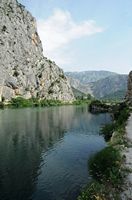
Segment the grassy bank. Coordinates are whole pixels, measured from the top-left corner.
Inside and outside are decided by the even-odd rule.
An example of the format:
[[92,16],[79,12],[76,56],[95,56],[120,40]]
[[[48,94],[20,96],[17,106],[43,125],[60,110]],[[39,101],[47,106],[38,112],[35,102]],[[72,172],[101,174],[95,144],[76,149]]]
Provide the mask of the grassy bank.
[[54,106],[71,105],[79,105],[90,104],[91,101],[86,99],[87,100],[76,100],[72,102],[65,102],[57,100],[42,100],[35,98],[27,99],[21,98],[23,97],[20,97],[16,98],[12,98],[12,100],[7,103],[3,101],[1,102],[0,103],[0,108],[3,109],[6,107],[6,108],[10,107],[11,108],[16,108],[33,107],[43,107]]
[[115,108],[113,114],[113,121],[112,123],[107,125],[102,128],[101,134],[103,134],[108,143],[108,146],[99,152],[91,158],[90,157],[89,163],[89,167],[90,173],[92,177],[92,182],[86,187],[82,193],[78,198],[78,200],[109,200],[113,199],[114,200],[120,200],[120,193],[122,189],[123,178],[124,179],[126,175],[127,169],[125,169],[123,164],[124,160],[123,156],[121,154],[121,149],[128,145],[125,136],[125,128],[126,122],[129,116],[129,110],[125,103],[115,106]]

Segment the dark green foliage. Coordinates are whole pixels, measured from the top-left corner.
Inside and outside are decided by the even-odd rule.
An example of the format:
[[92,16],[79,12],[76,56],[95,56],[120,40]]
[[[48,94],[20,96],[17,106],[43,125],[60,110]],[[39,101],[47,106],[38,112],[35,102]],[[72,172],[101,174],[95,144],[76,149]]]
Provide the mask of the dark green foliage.
[[79,99],[75,101],[74,100],[73,105],[77,105],[90,104],[91,100],[85,99],[80,100],[82,99],[79,100]]
[[29,99],[25,99],[21,97],[17,97],[19,98],[12,98],[11,103],[13,107],[32,107],[33,105],[33,101]]
[[3,109],[4,107],[4,106],[3,102],[0,102],[0,109]]
[[121,126],[125,125],[126,121],[128,118],[130,114],[130,112],[128,106],[127,107],[126,103],[123,103],[119,104],[117,108],[114,109],[114,113],[113,113],[115,121],[116,121],[116,126]]
[[113,108],[113,115],[114,121],[110,124],[106,124],[103,128],[102,126],[101,133],[103,135],[104,135],[105,140],[108,141],[111,139],[113,132],[118,130],[122,128],[124,128],[126,122],[130,114],[130,112],[126,104],[124,103],[122,103],[118,105]]
[[78,197],[78,200],[97,200],[97,197],[101,197],[100,198],[99,200],[104,200],[104,195],[101,194],[104,193],[105,189],[104,186],[99,183],[95,181],[93,182],[88,185],[86,190],[82,192],[81,196]]
[[105,140],[108,141],[110,140],[115,129],[115,124],[113,123],[109,124],[105,124],[107,125],[103,126],[101,130],[101,134],[104,135]]
[[13,98],[11,101],[11,105],[14,107],[38,107],[38,106],[42,107],[47,106],[51,106],[62,105],[62,102],[58,100],[40,100],[36,98],[26,99],[19,97],[17,98]]
[[108,182],[114,185],[118,185],[120,182],[122,177],[119,168],[120,170],[121,161],[121,157],[118,151],[119,150],[117,150],[111,146],[107,147],[98,153],[93,157],[89,160],[89,166],[90,172],[93,178],[98,181],[101,182],[107,181]]
[[97,100],[93,100],[91,103],[91,107],[93,105],[98,106],[102,105],[101,101]]
[[88,184],[87,188],[83,191],[82,192],[80,196],[79,196],[77,200],[120,200],[120,196],[118,192],[118,191],[110,189],[112,188],[107,185],[102,184],[104,183],[100,183],[96,181],[92,181],[92,182]]
[[55,106],[62,105],[62,102],[58,100],[41,100],[40,102],[40,106],[44,107],[45,106]]
[[91,101],[91,102],[89,106],[89,111],[93,113],[96,113],[107,112],[111,111],[112,108],[111,105],[108,105],[98,100],[95,100]]
[[[25,99],[21,97],[16,97],[18,98],[12,98],[12,99],[8,104],[4,106],[4,104],[5,103],[1,102],[0,108],[2,108],[6,106],[7,107],[23,108],[24,107],[38,107],[53,106],[69,105],[73,104],[71,105],[78,105],[89,104],[90,102],[90,100],[82,100],[74,101],[73,103],[63,102],[59,100],[55,100],[49,99],[51,100],[42,99],[40,100],[39,98],[35,98],[33,97],[30,99]],[[4,101],[4,98],[3,99]]]

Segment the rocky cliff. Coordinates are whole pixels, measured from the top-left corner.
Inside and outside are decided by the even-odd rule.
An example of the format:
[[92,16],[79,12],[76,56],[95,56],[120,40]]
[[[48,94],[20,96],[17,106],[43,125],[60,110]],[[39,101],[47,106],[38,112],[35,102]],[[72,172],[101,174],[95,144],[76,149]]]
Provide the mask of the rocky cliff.
[[43,51],[41,42],[37,32],[36,23],[35,19],[32,16],[25,8],[25,7],[17,2],[17,0],[0,0],[0,100],[3,98],[9,100],[13,97],[21,96],[28,99],[28,98],[35,97],[46,99],[54,99],[66,101],[72,101],[74,98],[74,96],[69,83],[62,70],[53,62],[49,60],[43,56]]
[[128,102],[129,103],[132,105],[132,70],[129,74],[128,81],[128,88],[127,92],[126,99]]

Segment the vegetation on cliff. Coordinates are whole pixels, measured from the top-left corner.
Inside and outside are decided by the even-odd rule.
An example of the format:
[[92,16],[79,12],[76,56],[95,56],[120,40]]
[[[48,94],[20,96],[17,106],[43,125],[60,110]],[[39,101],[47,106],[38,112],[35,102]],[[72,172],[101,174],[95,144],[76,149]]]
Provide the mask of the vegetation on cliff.
[[18,98],[12,98],[11,101],[7,102],[4,99],[1,103],[0,101],[0,108],[2,109],[10,107],[11,108],[17,108],[34,107],[40,107],[53,106],[70,105],[82,105],[87,104],[88,106],[91,102],[91,100],[89,99],[79,99],[75,100],[72,102],[63,101],[51,99],[47,100],[48,99],[41,99],[35,98],[25,99],[21,97],[16,97]]

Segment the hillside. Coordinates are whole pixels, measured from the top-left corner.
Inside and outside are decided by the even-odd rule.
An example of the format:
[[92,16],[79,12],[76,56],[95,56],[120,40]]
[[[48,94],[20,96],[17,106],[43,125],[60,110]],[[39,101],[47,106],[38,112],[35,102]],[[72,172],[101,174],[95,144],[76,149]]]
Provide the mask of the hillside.
[[39,36],[37,32],[36,21],[32,15],[26,10],[24,6],[18,3],[17,0],[1,0],[0,3],[0,99],[10,100],[10,99],[15,97],[20,96],[27,99],[34,97],[45,99],[54,99],[66,101],[70,101],[74,100],[74,96],[70,85],[62,70],[53,62],[49,60],[43,56],[43,51],[41,42]]
[[116,73],[107,71],[84,71],[82,72],[66,72],[65,75],[69,77],[73,77],[71,78],[76,79],[80,81],[80,83],[85,85],[91,83],[91,82],[95,82],[101,79],[103,79],[110,76],[116,75]]
[[72,87],[76,89],[85,94],[91,94],[92,96],[92,92],[90,84],[86,84],[86,85],[80,82],[80,80],[76,79],[75,79],[72,77],[68,77],[68,79]]
[[[127,90],[127,80],[128,76],[126,75],[122,75],[111,72],[104,71],[92,72],[90,71],[89,73],[83,72],[73,73],[75,72],[68,73],[70,72],[66,73],[70,81],[71,86],[77,89],[86,94],[88,94],[88,93],[97,98],[111,98],[115,94],[117,99],[124,98]],[[83,73],[85,77],[86,78],[87,76],[87,80],[85,79],[85,80],[82,79],[82,75]],[[92,80],[92,82],[88,82],[91,80]],[[77,73],[77,77],[76,75]],[[86,73],[86,76],[85,74]],[[88,75],[89,74],[89,77]],[[95,76],[96,75],[98,76]]]
[[93,92],[94,96],[98,98],[101,98],[105,96],[122,90],[125,91],[127,90],[127,80],[128,76],[126,75],[113,75],[115,76],[111,76],[106,78],[93,83],[91,87]]
[[115,100],[113,101],[119,100],[123,100],[126,94],[126,90],[118,90],[118,91],[111,93],[103,97],[102,99],[109,100]]

